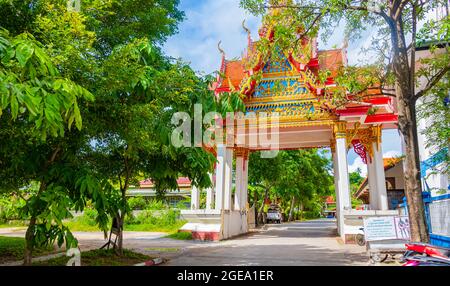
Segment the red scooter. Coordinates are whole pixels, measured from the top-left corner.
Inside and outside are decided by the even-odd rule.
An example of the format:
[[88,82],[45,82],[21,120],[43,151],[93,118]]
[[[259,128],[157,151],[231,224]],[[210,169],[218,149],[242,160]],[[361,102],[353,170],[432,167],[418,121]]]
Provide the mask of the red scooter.
[[407,251],[403,257],[404,266],[450,266],[450,248],[444,248],[422,243],[410,243],[406,245]]

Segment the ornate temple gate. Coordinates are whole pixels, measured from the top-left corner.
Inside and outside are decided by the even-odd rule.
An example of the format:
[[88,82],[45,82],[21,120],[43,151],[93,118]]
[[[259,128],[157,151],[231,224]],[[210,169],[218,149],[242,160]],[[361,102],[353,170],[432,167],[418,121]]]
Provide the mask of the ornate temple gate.
[[[337,227],[339,235],[348,242],[358,227],[352,224],[352,218],[364,216],[389,214],[384,174],[381,134],[383,129],[396,129],[397,117],[394,99],[383,95],[380,89],[374,87],[357,96],[345,92],[347,100],[341,105],[332,104],[333,93],[342,92],[343,87],[338,87],[334,81],[338,69],[347,64],[346,48],[318,52],[316,39],[301,42],[301,52],[309,55],[282,52],[276,61],[270,57],[265,63],[255,47],[258,43],[253,41],[248,33],[248,49],[241,60],[228,61],[222,49],[222,63],[219,76],[213,88],[217,95],[228,92],[240,92],[246,107],[245,117],[236,115],[232,125],[227,126],[227,140],[215,147],[217,159],[214,187],[207,190],[207,205],[205,210],[198,209],[199,204],[200,190],[194,189],[192,195],[192,209],[181,213],[189,222],[180,231],[191,231],[196,239],[218,240],[225,239],[248,232],[248,154],[254,151],[287,150],[307,148],[330,148],[332,153],[337,206]],[[371,203],[369,212],[352,210],[347,158],[348,150],[352,147],[368,166]],[[273,23],[263,23],[259,36],[270,39]],[[261,119],[254,119],[261,114],[269,114],[270,118],[268,125],[261,129],[258,124]],[[318,75],[320,70],[330,70],[330,76],[325,83],[319,84]],[[235,194],[232,202],[233,173],[235,178]],[[269,142],[262,142],[261,138],[277,138]],[[232,171],[234,158],[236,158],[236,171]],[[258,73],[262,75],[258,80],[253,75]]]

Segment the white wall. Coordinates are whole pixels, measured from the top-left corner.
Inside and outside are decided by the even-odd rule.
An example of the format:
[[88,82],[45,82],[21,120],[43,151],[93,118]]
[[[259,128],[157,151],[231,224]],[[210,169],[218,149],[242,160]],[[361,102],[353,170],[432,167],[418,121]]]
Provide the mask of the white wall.
[[404,178],[403,165],[401,162],[394,167],[390,169],[385,172],[385,176],[386,178],[393,177],[395,178],[395,188],[398,189],[404,189]]

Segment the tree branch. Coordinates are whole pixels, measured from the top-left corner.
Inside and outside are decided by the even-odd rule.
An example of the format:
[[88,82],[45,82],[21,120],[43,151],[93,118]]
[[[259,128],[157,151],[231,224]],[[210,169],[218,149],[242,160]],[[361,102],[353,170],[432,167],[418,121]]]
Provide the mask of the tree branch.
[[413,100],[415,101],[419,99],[419,98],[423,96],[431,90],[450,70],[450,65],[447,65],[446,67],[442,69],[434,75],[431,78],[428,82],[425,88],[420,91],[413,96]]

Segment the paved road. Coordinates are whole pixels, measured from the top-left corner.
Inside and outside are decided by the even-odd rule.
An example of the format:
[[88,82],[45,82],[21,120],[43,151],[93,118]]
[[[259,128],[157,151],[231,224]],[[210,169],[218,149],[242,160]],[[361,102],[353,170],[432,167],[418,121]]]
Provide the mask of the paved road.
[[[125,232],[124,237],[124,247],[157,257],[163,257],[169,259],[168,266],[208,266],[212,265],[227,266],[247,265],[251,266],[320,265],[368,265],[368,260],[365,252],[365,248],[354,245],[344,245],[336,240],[336,223],[332,220],[316,220],[305,222],[296,222],[277,225],[267,225],[264,230],[259,230],[245,236],[221,242],[182,241],[165,238],[163,233]],[[81,250],[95,249],[101,247],[105,242],[102,233],[74,232],[74,236],[78,238]],[[0,235],[15,236],[24,236],[24,229],[0,229]]]
[[255,266],[261,265],[266,266],[311,265],[368,265],[368,260],[364,248],[354,245],[343,245],[336,240],[336,225],[334,220],[315,220],[306,222],[296,222],[279,225],[269,225],[266,230],[235,239],[213,244],[208,244],[201,247],[188,247],[181,255],[172,258],[167,265],[180,266],[188,265],[199,266],[213,265],[228,266],[244,265]]

